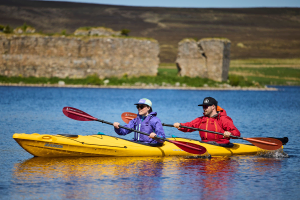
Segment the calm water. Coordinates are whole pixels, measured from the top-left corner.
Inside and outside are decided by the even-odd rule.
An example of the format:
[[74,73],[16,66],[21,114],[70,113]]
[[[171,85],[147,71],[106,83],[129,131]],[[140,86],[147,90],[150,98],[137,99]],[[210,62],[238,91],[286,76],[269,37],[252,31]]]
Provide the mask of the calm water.
[[[168,90],[102,89],[7,87],[0,87],[0,151],[1,155],[0,164],[0,199],[267,199],[299,199],[300,193],[300,148],[299,144],[300,130],[300,87],[279,87],[279,91],[192,91]],[[82,110],[97,118],[112,122],[117,121],[123,123],[120,116],[124,112],[136,112],[134,104],[141,98],[147,97],[153,101],[153,107],[163,123],[186,122],[202,115],[201,107],[196,106],[207,96],[213,96],[219,101],[219,105],[225,109],[241,132],[243,137],[289,137],[289,142],[284,147],[284,152],[288,154],[289,159],[280,155],[270,158],[255,156],[245,156],[207,159],[171,157],[128,158],[35,158],[20,147],[11,137],[15,133],[59,134],[63,133],[87,135],[103,132],[108,135],[118,136],[114,132],[112,126],[96,122],[86,122],[76,121],[64,116],[61,109],[66,106],[71,106]],[[173,128],[165,127],[166,137],[178,136],[199,139],[198,132],[183,133]],[[241,139],[234,142],[248,143]],[[130,139],[133,135],[128,135],[124,138]]]

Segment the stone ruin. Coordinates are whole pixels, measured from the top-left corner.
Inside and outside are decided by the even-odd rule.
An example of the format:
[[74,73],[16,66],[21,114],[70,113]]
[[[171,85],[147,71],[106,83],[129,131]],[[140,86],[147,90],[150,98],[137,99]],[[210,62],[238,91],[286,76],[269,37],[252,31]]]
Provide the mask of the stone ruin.
[[228,77],[229,68],[230,62],[230,50],[231,42],[227,39],[202,39],[197,42],[193,39],[185,39],[179,42],[178,49],[178,53],[176,63],[180,76],[197,77],[206,78],[211,79],[217,81],[226,81]]
[[[0,34],[0,75],[9,76],[37,77],[84,78],[90,75],[96,75],[100,78],[130,76],[128,77],[145,75],[152,76],[157,76],[159,61],[159,45],[157,41],[152,39],[143,39],[108,36],[103,36],[107,30],[98,27],[94,29],[86,30],[80,33],[80,29],[77,30],[77,36],[48,36],[38,35]],[[176,61],[180,76],[208,78],[217,81],[226,81],[228,76],[230,57],[230,41],[226,39],[201,39],[198,42],[192,39],[185,39],[179,43],[178,54]],[[102,36],[84,37],[80,37],[80,35],[89,36],[101,34]],[[115,33],[110,30],[108,34]]]
[[126,76],[130,77],[135,76],[156,76],[159,63],[159,45],[157,41],[153,39],[113,37],[111,36],[99,37],[95,36],[91,37],[69,36],[54,36],[34,35],[0,34],[0,75],[11,77],[12,76],[35,77],[84,78],[90,75],[96,75],[100,78],[119,77]]

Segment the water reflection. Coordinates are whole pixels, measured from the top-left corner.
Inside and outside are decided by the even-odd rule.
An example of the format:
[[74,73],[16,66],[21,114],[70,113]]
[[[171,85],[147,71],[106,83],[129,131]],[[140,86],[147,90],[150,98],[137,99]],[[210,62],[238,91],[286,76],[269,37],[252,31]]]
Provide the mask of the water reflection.
[[[238,187],[244,180],[236,175],[242,173],[253,174],[252,178],[257,179],[264,173],[280,171],[281,165],[281,161],[273,158],[263,158],[252,156],[242,157],[214,157],[209,159],[174,157],[136,157],[114,158],[105,157],[101,158],[97,157],[85,158],[45,158],[35,157],[15,165],[12,181],[13,191],[17,191],[25,195],[31,195],[38,196],[44,193],[55,195],[59,198],[74,199],[107,198],[123,198],[129,195],[141,198],[154,194],[170,193],[177,196],[169,196],[169,198],[183,198],[187,196],[193,197],[227,199],[233,194],[233,189]],[[41,192],[39,185],[44,185]]]
[[199,191],[199,195],[202,195],[203,198],[210,198],[214,196],[218,199],[222,199],[223,197],[227,198],[229,196],[228,192],[230,188],[234,187],[234,175],[238,168],[239,164],[235,160],[228,157],[214,157],[211,159],[194,159],[186,162],[182,162],[180,166],[180,170],[191,173],[189,176],[193,177],[193,185],[194,189]]
[[[140,173],[142,175],[145,173],[150,176],[158,173],[149,171],[149,172],[140,172],[139,170],[143,168],[147,169],[152,167],[158,163],[160,163],[164,160],[161,157],[157,158],[149,157],[151,158],[137,157],[113,158],[109,157],[88,157],[56,158],[52,158],[34,157],[21,163],[15,165],[15,175],[19,177],[20,176],[26,176],[22,178],[24,178],[37,175],[35,173],[43,173],[46,177],[50,178],[54,178],[59,175],[70,176],[89,176],[93,177],[98,176],[118,176],[122,175],[124,177],[134,174]],[[133,167],[136,170],[132,170]]]
[[[41,182],[47,182],[50,190],[59,190],[65,198],[82,198],[86,199],[90,195],[94,196],[95,188],[99,189],[103,195],[112,190],[118,191],[119,194],[127,194],[129,191],[137,193],[140,195],[146,195],[154,189],[152,188],[160,188],[160,178],[162,175],[164,165],[163,158],[137,158],[133,157],[121,158],[107,158],[109,157],[99,158],[47,158],[35,157],[15,165],[14,175],[13,173],[15,187],[20,190],[24,184],[37,184]],[[86,188],[83,191],[82,187]],[[32,192],[38,192],[37,190]]]

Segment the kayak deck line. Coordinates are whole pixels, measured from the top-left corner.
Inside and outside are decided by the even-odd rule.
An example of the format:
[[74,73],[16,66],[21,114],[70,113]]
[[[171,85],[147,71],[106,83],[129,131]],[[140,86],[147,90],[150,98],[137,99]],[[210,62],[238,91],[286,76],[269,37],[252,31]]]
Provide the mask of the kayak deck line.
[[[31,140],[29,140],[15,139],[19,145],[29,153],[36,157],[70,157],[77,156],[75,157],[96,156],[113,156],[109,151],[112,151],[117,152],[117,150],[116,149],[112,150],[108,148],[107,147],[112,147],[107,145],[106,144],[106,148],[96,148],[93,144],[92,146],[94,147],[81,147],[74,145],[60,145],[62,144],[57,145],[57,143],[45,142],[45,143],[37,141]],[[117,147],[120,148],[126,149],[126,147]],[[104,151],[108,151],[108,152],[104,153],[100,153]],[[42,146],[37,143],[42,143]],[[88,151],[86,150],[84,149],[88,149]]]
[[[160,146],[151,146],[133,141],[117,137],[105,135],[73,135],[69,136],[61,135],[51,135],[32,133],[34,134],[16,133],[12,136],[19,145],[32,155],[40,157],[68,157],[72,156],[76,157],[93,156],[112,156],[116,157],[155,156],[194,156],[197,154],[192,154],[184,151],[171,142],[166,141]],[[233,143],[233,147],[224,147],[206,143],[197,140],[175,137],[177,138],[167,138],[171,140],[183,142],[188,142],[200,145],[207,149],[207,154],[214,156],[224,156],[247,155],[254,155],[260,152],[266,151],[255,146],[247,144]]]
[[[58,149],[54,149],[45,147],[41,147],[30,145],[26,145],[29,147],[36,148],[47,149],[53,151],[58,151],[59,152],[60,151],[65,153],[69,153],[70,155],[75,152],[71,151],[64,150]],[[89,156],[94,156],[94,154],[88,153],[78,153],[82,156],[85,154]],[[32,153],[26,150],[28,152],[31,154],[32,154]]]
[[[86,145],[87,145],[102,146],[100,147],[104,146],[108,147],[123,148],[128,148],[125,146],[117,146],[105,145],[93,144],[81,142],[75,139],[73,139],[67,136],[59,135],[54,135],[57,137],[61,137],[62,136],[67,139],[72,140],[79,143]],[[96,138],[100,139],[97,137],[96,137]]]
[[[103,145],[93,144],[83,143],[75,139],[69,138],[68,136],[64,136],[64,135],[59,134],[55,136],[61,137],[62,136],[67,138],[65,139],[69,139],[83,144],[88,145],[104,146],[112,147],[123,148],[128,148],[125,146],[123,147],[119,146]],[[104,136],[109,137],[110,137],[117,140],[119,139],[128,141],[129,142],[135,143],[136,144],[148,146],[153,147],[158,147],[160,146],[156,146],[140,142],[128,140],[126,139],[116,137],[107,135]],[[99,135],[89,135],[89,136],[99,139],[103,139],[103,137],[99,138]],[[77,136],[78,138],[78,135]]]

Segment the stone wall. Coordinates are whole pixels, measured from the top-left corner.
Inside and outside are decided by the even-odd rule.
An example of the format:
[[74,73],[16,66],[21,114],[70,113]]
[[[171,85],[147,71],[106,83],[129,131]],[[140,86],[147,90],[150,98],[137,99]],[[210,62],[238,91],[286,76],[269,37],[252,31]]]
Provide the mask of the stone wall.
[[113,37],[77,37],[29,35],[8,35],[0,34],[0,75],[9,76],[20,76],[27,77],[31,76],[38,77],[83,78],[89,75],[97,74],[100,78],[116,76],[120,77],[126,74],[130,77],[145,75],[156,76],[159,62],[158,53],[159,55],[159,46],[158,41],[146,39],[123,38]]
[[176,61],[177,66],[179,70],[179,74],[182,76],[196,77],[207,78],[217,81],[226,81],[228,77],[229,66],[230,62],[230,41],[226,39],[203,39],[198,41],[198,42],[192,39],[185,39],[179,42],[178,49],[178,53]]

